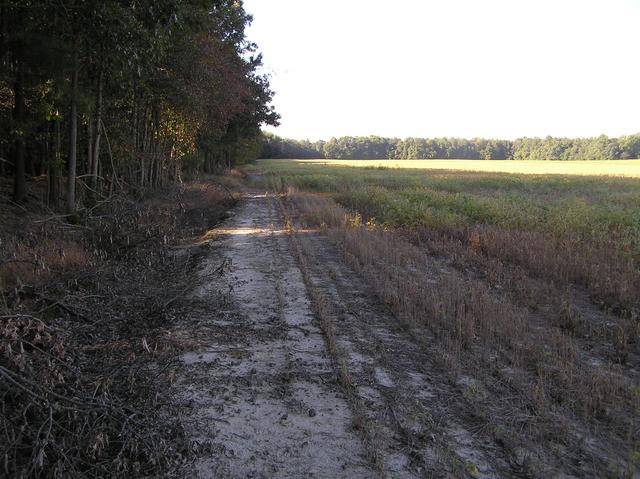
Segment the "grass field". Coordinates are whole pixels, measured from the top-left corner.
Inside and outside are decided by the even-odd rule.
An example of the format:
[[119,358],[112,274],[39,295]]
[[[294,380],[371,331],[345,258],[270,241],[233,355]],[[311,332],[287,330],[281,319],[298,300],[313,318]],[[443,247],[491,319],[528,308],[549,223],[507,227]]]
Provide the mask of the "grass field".
[[[301,228],[318,227],[342,250],[346,261],[367,280],[374,292],[410,330],[427,331],[432,337],[427,348],[454,382],[460,375],[472,378],[485,393],[465,398],[482,431],[500,431],[517,444],[532,438],[546,462],[561,461],[564,453],[591,466],[577,473],[602,477],[632,477],[640,458],[640,260],[640,162],[537,162],[431,161],[379,162],[265,160],[249,167],[256,185],[281,193]],[[517,168],[517,173],[491,172],[492,168]],[[480,173],[466,169],[488,168]]]
[[[291,186],[303,191],[332,194],[334,199],[348,209],[359,212],[366,220],[381,225],[395,227],[405,226],[438,228],[482,225],[494,225],[504,229],[549,234],[556,238],[594,241],[609,248],[637,256],[640,252],[640,180],[632,178],[585,176],[513,174],[448,170],[428,170],[396,168],[382,169],[376,167],[346,166],[357,162],[332,163],[282,160],[270,160],[258,162],[258,168],[266,174],[271,186],[281,189]],[[537,162],[536,168],[543,169],[549,162]],[[476,164],[509,162],[470,162]],[[402,163],[413,165],[413,160]],[[439,163],[461,163],[444,161]]]
[[397,168],[406,169],[434,169],[484,172],[497,172],[521,174],[533,174],[544,175],[548,174],[575,175],[622,176],[627,177],[640,178],[640,160],[574,161],[504,161],[494,160],[488,161],[466,160],[328,160],[293,160],[302,162],[317,163],[336,166]]

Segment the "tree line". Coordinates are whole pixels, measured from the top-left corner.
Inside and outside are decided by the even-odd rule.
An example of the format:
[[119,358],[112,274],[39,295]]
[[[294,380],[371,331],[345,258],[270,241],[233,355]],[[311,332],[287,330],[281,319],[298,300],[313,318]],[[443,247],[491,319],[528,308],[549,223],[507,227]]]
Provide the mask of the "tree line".
[[183,171],[212,171],[257,157],[261,147],[261,125],[276,125],[279,117],[270,104],[272,95],[267,78],[258,72],[262,60],[256,45],[247,40],[244,29],[251,21],[240,0],[6,0],[0,7],[0,177],[13,177],[13,200],[20,203],[26,199],[26,178],[46,176],[48,205],[73,212],[81,201],[90,203],[118,189],[155,188],[179,179]]
[[332,138],[328,141],[319,141],[297,140],[282,138],[270,133],[264,133],[261,158],[290,158],[311,159],[315,158],[354,159],[446,159],[501,160],[601,160],[634,159],[640,158],[640,134],[611,138],[604,135],[592,138],[521,138],[514,140],[443,138],[410,138],[402,139],[373,136]]

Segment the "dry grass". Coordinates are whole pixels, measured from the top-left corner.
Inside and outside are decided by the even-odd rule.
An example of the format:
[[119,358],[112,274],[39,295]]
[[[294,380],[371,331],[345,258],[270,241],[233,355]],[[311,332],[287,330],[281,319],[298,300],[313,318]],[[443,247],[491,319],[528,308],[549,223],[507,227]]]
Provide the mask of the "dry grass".
[[[554,441],[577,446],[584,431],[595,431],[618,449],[608,449],[612,457],[603,457],[586,447],[579,452],[589,456],[597,471],[611,470],[623,471],[631,467],[626,460],[636,447],[640,394],[631,371],[605,358],[584,354],[577,333],[584,334],[586,326],[579,309],[561,293],[554,297],[558,302],[557,314],[549,317],[533,314],[530,306],[540,302],[540,298],[527,297],[527,292],[541,280],[528,276],[527,270],[496,260],[500,257],[497,245],[495,255],[486,254],[482,230],[466,232],[464,236],[420,233],[392,230],[364,223],[360,217],[349,213],[330,199],[316,195],[301,194],[289,189],[288,199],[302,224],[321,227],[343,249],[346,261],[365,278],[372,289],[420,339],[427,330],[431,338],[424,346],[439,353],[441,366],[452,374],[462,371],[489,385],[494,397],[476,398],[475,410],[484,411],[479,417],[490,428],[507,427],[515,438],[524,431],[545,446]],[[637,318],[621,322],[610,337],[611,348],[621,363],[630,345],[630,334],[637,331]],[[512,416],[528,418],[513,424],[503,418]],[[495,288],[500,283],[511,287]],[[564,279],[559,274],[555,281]]]
[[570,282],[584,285],[599,303],[629,317],[637,317],[640,313],[640,270],[636,261],[606,246],[568,238],[558,239],[534,232],[527,232],[482,225],[465,230],[436,232],[421,228],[418,234],[427,244],[432,244],[434,236],[441,235],[454,239],[468,244],[480,253],[502,261],[520,265],[536,276],[553,279],[558,285]]
[[[257,183],[286,195],[290,215],[301,228],[319,227],[342,251],[345,259],[412,334],[453,385],[459,377],[472,378],[475,389],[462,391],[462,397],[451,397],[486,440],[513,452],[520,473],[538,478],[554,464],[570,464],[569,471],[580,477],[632,477],[640,471],[638,460],[640,448],[640,194],[640,162],[538,162],[430,161],[397,162],[334,161],[263,161],[253,167]],[[494,170],[518,172],[514,174],[489,173]],[[528,451],[524,462],[518,449]],[[484,169],[479,173],[468,173],[469,169]]]
[[5,242],[0,249],[0,257],[5,259],[0,261],[0,285],[7,287],[15,287],[21,284],[30,284],[45,279],[53,274],[59,274],[63,272],[91,268],[95,261],[92,253],[80,242],[66,239],[52,238],[42,238],[35,236],[21,240],[11,238]]
[[306,289],[310,296],[312,307],[315,315],[319,320],[326,346],[336,369],[338,373],[338,380],[345,393],[353,415],[353,426],[360,433],[365,445],[368,458],[380,473],[383,469],[383,461],[381,452],[378,447],[375,439],[376,435],[375,428],[364,412],[364,406],[357,393],[347,366],[346,354],[338,345],[337,336],[333,320],[334,312],[330,310],[330,303],[312,280],[307,263],[308,252],[304,252],[304,244],[293,226],[292,211],[289,210],[289,205],[279,201],[279,205],[287,223],[287,231],[291,240],[295,259],[302,274]]
[[171,307],[188,285],[190,265],[188,256],[178,261],[169,246],[203,228],[190,220],[189,213],[195,207],[210,211],[210,215],[193,215],[209,225],[232,201],[223,189],[215,193],[204,184],[187,185],[181,190],[168,190],[140,201],[121,195],[77,216],[80,224],[67,224],[62,217],[44,213],[36,204],[29,204],[29,210],[1,208],[0,215],[8,226],[0,232],[0,372],[0,477],[126,477],[157,476],[180,464],[190,452],[177,418],[161,416],[161,407],[171,380],[168,370],[172,354],[193,339],[173,334]]

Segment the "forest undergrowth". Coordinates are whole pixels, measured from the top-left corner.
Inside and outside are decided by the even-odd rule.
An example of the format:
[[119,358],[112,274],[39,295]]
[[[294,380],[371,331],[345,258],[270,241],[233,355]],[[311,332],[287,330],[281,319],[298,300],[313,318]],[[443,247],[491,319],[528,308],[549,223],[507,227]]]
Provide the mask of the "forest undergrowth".
[[191,284],[191,272],[199,248],[178,248],[221,220],[237,199],[231,191],[238,180],[229,177],[193,181],[139,196],[114,195],[90,210],[80,211],[70,223],[67,216],[48,213],[37,200],[40,191],[33,185],[29,201],[22,207],[9,202],[10,186],[3,183],[0,216],[3,227],[0,233],[0,390],[0,477],[130,477],[156,475],[179,466],[188,458],[192,444],[184,437],[179,419],[161,413],[170,398],[167,392],[175,354],[189,344],[189,338],[172,330],[181,297]]

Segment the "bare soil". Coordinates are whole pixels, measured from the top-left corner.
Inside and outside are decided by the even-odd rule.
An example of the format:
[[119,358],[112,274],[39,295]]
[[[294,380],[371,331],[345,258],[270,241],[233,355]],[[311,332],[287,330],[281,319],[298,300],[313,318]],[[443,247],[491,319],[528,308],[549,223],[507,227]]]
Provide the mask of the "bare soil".
[[[301,273],[294,260],[282,217],[273,198],[257,195],[248,195],[232,217],[214,232],[210,253],[204,258],[200,272],[201,285],[192,292],[192,302],[200,311],[190,317],[184,327],[209,333],[209,344],[183,354],[175,386],[180,391],[178,403],[187,433],[201,446],[199,457],[192,466],[198,477],[370,477],[375,474],[366,458],[366,452],[352,424],[352,415],[325,348],[322,334],[314,318]],[[211,274],[223,267],[228,271],[221,277]]]
[[174,384],[178,399],[172,408],[179,412],[187,435],[196,443],[196,459],[182,472],[200,477],[525,477],[526,451],[520,451],[520,463],[478,431],[478,424],[465,412],[463,391],[474,390],[473,379],[462,376],[456,383],[434,365],[424,346],[429,337],[420,338],[407,329],[372,295],[364,281],[346,263],[336,247],[319,232],[292,227],[278,197],[248,192],[233,215],[209,235],[209,246],[199,269],[200,282],[189,297],[193,309],[180,326],[198,338],[191,350],[183,353]]

